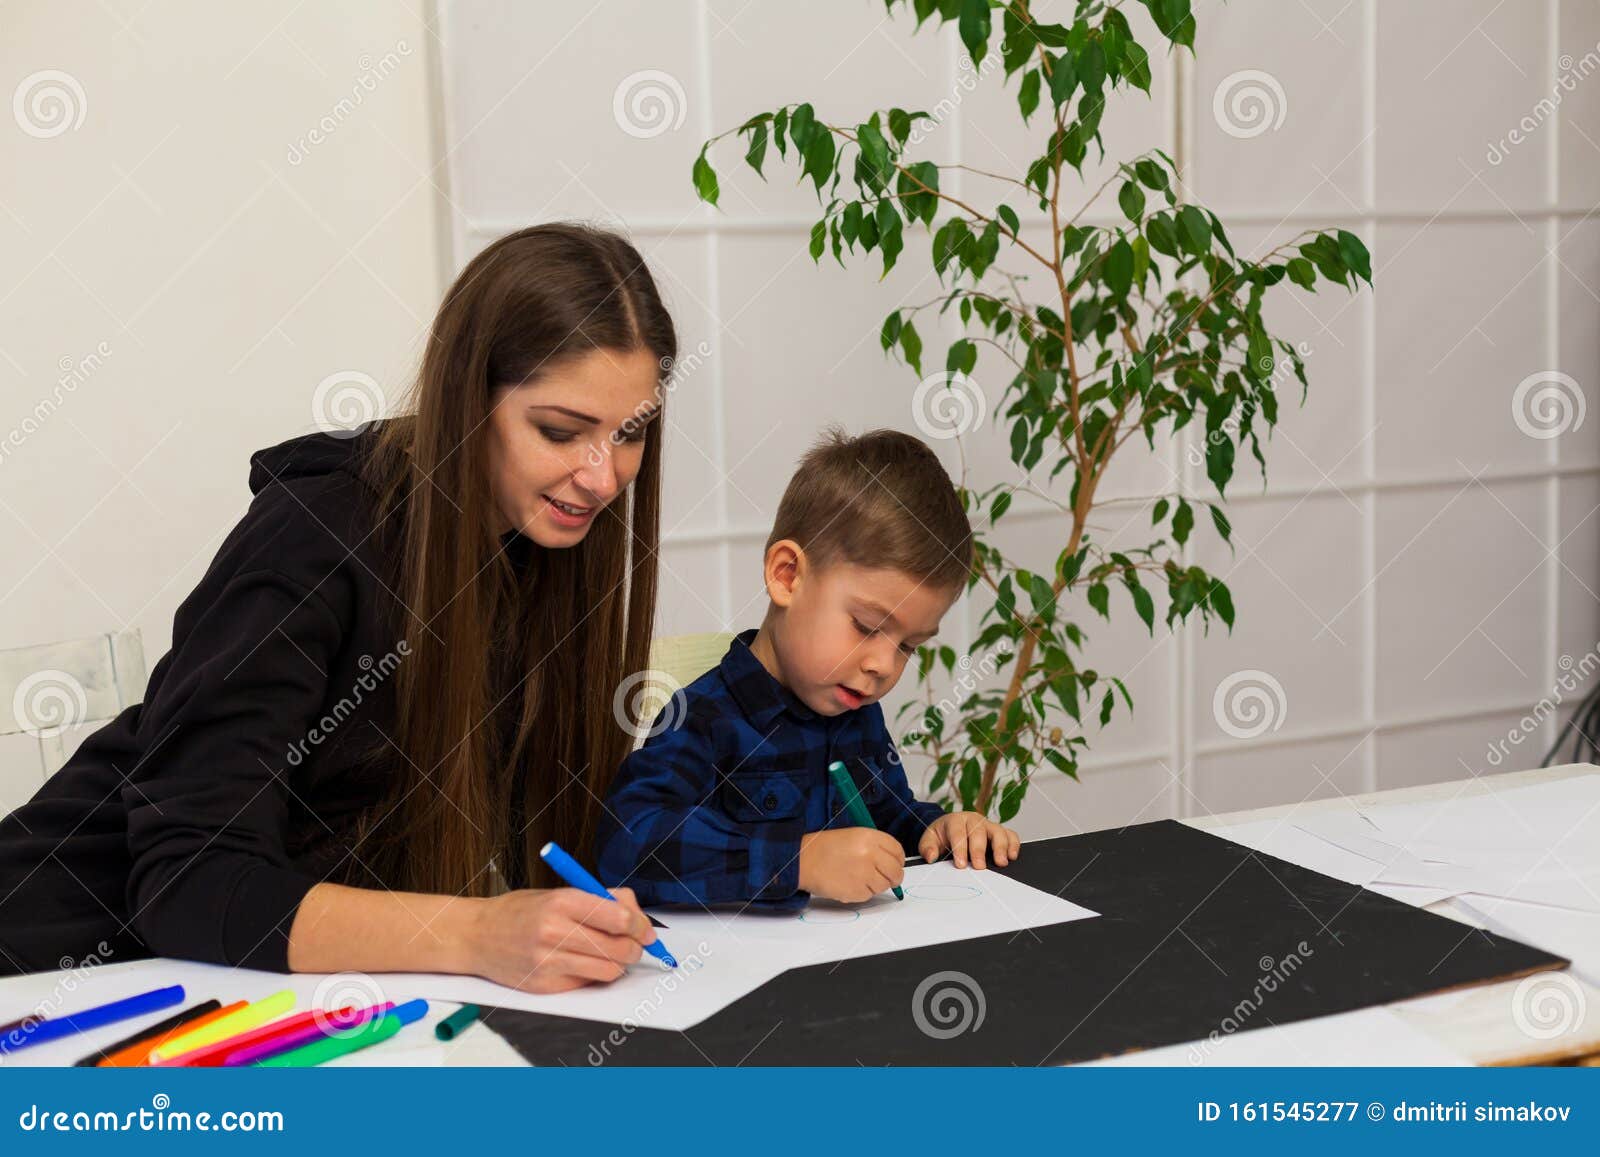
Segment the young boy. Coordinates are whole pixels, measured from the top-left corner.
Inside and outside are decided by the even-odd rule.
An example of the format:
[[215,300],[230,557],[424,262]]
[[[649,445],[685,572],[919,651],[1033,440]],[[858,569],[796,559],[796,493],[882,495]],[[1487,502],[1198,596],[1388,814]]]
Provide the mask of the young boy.
[[[610,788],[597,838],[599,875],[606,884],[631,886],[641,904],[744,902],[760,908],[798,909],[813,895],[845,902],[861,902],[902,882],[904,856],[919,853],[930,863],[948,849],[957,867],[1007,864],[1020,853],[1016,833],[971,812],[950,812],[913,798],[878,701],[894,687],[917,647],[932,638],[965,585],[972,562],[972,531],[952,483],[932,450],[910,435],[883,429],[851,439],[835,426],[804,456],[781,501],[765,551],[764,577],[770,603],[761,626],[738,634],[719,665],[695,680],[665,710],[674,722],[625,759]],[[828,764],[843,761],[877,828],[852,827],[843,799],[829,779]]]

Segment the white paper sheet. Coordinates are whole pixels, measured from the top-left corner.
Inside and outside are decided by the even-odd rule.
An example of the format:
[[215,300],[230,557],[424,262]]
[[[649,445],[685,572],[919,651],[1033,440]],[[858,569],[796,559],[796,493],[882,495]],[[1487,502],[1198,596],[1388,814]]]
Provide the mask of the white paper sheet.
[[1600,777],[1581,777],[1547,784],[1416,804],[1370,806],[1359,816],[1341,814],[1313,816],[1296,821],[1301,829],[1342,849],[1382,864],[1364,884],[1377,890],[1441,898],[1466,895],[1500,897],[1583,912],[1600,912]]
[[1137,1052],[1086,1063],[1090,1067],[1151,1067],[1332,1066],[1351,1067],[1374,1066],[1466,1066],[1471,1062],[1386,1009],[1379,1007],[1251,1030]]
[[774,913],[730,908],[695,911],[676,909],[653,910],[651,914],[668,928],[660,935],[670,946],[678,936],[727,936],[743,946],[761,946],[784,953],[794,965],[831,961],[1003,933],[1026,935],[1029,929],[1097,916],[1093,910],[987,870],[961,869],[944,860],[934,865],[921,864],[905,869],[903,902],[887,892],[856,906],[815,900],[801,913]]
[[1381,863],[1339,847],[1298,827],[1295,821],[1286,818],[1256,821],[1205,829],[1208,833],[1352,884],[1365,885],[1375,878],[1383,868]]
[[1600,987],[1600,915],[1579,913],[1564,909],[1499,898],[1473,895],[1459,900],[1458,904],[1489,930],[1572,960],[1571,973],[1593,986]]

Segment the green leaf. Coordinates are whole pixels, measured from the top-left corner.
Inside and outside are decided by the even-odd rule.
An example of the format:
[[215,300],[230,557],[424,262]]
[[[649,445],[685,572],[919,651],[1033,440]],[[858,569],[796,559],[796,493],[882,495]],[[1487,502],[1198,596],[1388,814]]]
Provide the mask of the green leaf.
[[1097,581],[1089,586],[1086,593],[1087,599],[1093,609],[1103,617],[1109,620],[1109,589],[1104,582]]
[[883,273],[880,278],[885,277],[893,267],[903,247],[901,219],[889,199],[879,200],[875,216],[884,262]]
[[1162,191],[1168,187],[1169,179],[1166,171],[1153,161],[1146,158],[1135,162],[1135,172],[1140,182],[1154,191]]
[[719,186],[717,177],[707,158],[705,147],[703,148],[693,165],[693,182],[699,198],[715,206],[719,196]]
[[1192,529],[1194,520],[1193,509],[1187,501],[1180,497],[1177,509],[1173,516],[1172,523],[1173,536],[1180,546],[1186,543]]
[[809,250],[814,262],[818,261],[825,248],[827,237],[827,218],[825,217],[812,226]]
[[996,208],[996,214],[1014,236],[1020,234],[1020,221],[1014,210],[1009,205],[1001,204]]
[[1148,56],[1144,48],[1135,41],[1130,40],[1125,44],[1122,74],[1127,81],[1135,87],[1149,94],[1151,89],[1152,76],[1148,61]]
[[1301,256],[1288,260],[1286,269],[1287,275],[1294,284],[1315,292],[1316,271],[1311,262]]
[[991,523],[997,521],[1005,512],[1011,504],[1014,492],[1010,490],[1002,490],[991,503],[989,519]]
[[1137,183],[1131,180],[1124,182],[1119,193],[1119,203],[1125,215],[1136,225],[1141,221],[1145,205],[1145,196]]
[[[1153,635],[1154,606],[1152,597],[1148,590],[1141,585],[1131,585],[1130,590],[1139,618],[1147,625],[1147,630]],[[1108,690],[1107,697],[1109,703],[1110,694]]]
[[1195,256],[1204,256],[1210,251],[1211,241],[1211,225],[1209,219],[1196,206],[1186,205],[1179,208],[1177,222],[1178,236],[1184,250]]
[[920,360],[923,346],[920,337],[911,321],[906,320],[900,330],[899,337],[902,350],[906,360],[920,376],[922,372]]
[[1059,107],[1069,100],[1078,80],[1072,56],[1068,54],[1050,57],[1050,86],[1053,105]]
[[975,367],[977,356],[977,348],[975,343],[968,339],[962,338],[952,343],[947,354],[947,371],[953,373],[970,374]]
[[1108,688],[1105,693],[1101,706],[1099,718],[1100,725],[1103,727],[1108,723],[1111,715],[1114,702],[1114,694],[1112,690]]
[[1055,597],[1051,584],[1041,575],[1033,575],[1029,584],[1029,592],[1035,613],[1048,621],[1053,616]]
[[805,161],[803,176],[807,175],[812,177],[820,200],[823,186],[832,175],[836,154],[832,131],[820,126],[813,134],[804,152]]
[[980,65],[986,53],[991,29],[989,0],[962,0],[959,21],[960,36],[970,55],[974,65]]
[[893,348],[899,340],[902,323],[901,312],[897,309],[888,315],[883,324],[880,335],[881,347],[886,351]]
[[1179,257],[1179,246],[1171,217],[1164,213],[1151,215],[1144,223],[1145,234],[1151,247],[1158,252],[1171,257]]
[[1032,69],[1025,74],[1020,84],[1018,92],[1018,104],[1022,117],[1025,123],[1036,110],[1039,103],[1041,83],[1041,76],[1038,69]]
[[1231,523],[1226,516],[1221,507],[1215,504],[1210,504],[1210,511],[1214,525],[1220,537],[1226,542],[1231,542]]
[[892,108],[888,115],[888,121],[891,133],[899,144],[903,145],[908,138],[912,127],[911,117],[905,110],[898,108]]
[[998,808],[998,819],[1001,824],[1005,823],[1015,816],[1020,809],[1026,790],[1026,780],[1019,779],[1008,783],[1002,790]]
[[812,136],[816,129],[814,110],[808,102],[797,105],[790,115],[789,124],[789,135],[795,146],[798,154],[803,158]]
[[1342,229],[1336,233],[1339,252],[1344,262],[1356,275],[1372,284],[1370,256],[1366,247],[1359,237]]
[[765,123],[755,125],[751,132],[750,141],[745,156],[746,163],[765,179],[762,167],[768,140],[767,129]]
[[1043,753],[1046,759],[1059,770],[1075,779],[1078,779],[1076,763],[1060,752],[1052,748],[1046,748]]
[[1219,494],[1224,493],[1226,484],[1231,478],[1234,469],[1235,453],[1235,446],[1232,440],[1226,437],[1208,439],[1206,462],[1208,476],[1218,489]]
[[1231,630],[1234,624],[1235,616],[1234,606],[1228,588],[1217,580],[1212,580],[1208,600],[1213,608]]
[[1134,257],[1132,248],[1126,240],[1119,238],[1107,254],[1105,264],[1105,280],[1108,287],[1119,297],[1125,296],[1131,286],[1133,273]]

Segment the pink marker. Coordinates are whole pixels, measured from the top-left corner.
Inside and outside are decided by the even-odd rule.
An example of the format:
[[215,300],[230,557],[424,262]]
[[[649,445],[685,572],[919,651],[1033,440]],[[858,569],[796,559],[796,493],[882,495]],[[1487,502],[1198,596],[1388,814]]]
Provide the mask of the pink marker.
[[248,1065],[265,1058],[285,1052],[336,1034],[341,1030],[354,1028],[389,1011],[395,1006],[391,1000],[361,1009],[335,1011],[325,1018],[329,1029],[313,1024],[231,1052],[221,1059],[221,1067],[233,1067]]

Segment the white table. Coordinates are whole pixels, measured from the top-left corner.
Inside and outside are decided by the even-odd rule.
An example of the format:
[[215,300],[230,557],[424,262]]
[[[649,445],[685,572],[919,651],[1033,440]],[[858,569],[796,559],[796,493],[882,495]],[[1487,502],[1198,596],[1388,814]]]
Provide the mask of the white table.
[[[1511,981],[1397,1003],[1386,1007],[1448,1049],[1479,1064],[1536,1063],[1600,1053],[1600,992],[1586,986],[1589,1013],[1579,1032],[1566,1035],[1543,1049],[1517,1028],[1512,1018],[1512,994],[1517,982]],[[1313,815],[1378,804],[1422,802],[1525,786],[1580,775],[1600,775],[1600,766],[1569,765],[1348,797],[1338,797],[1183,821],[1202,831],[1250,821],[1303,819]],[[470,1066],[520,1066],[526,1062],[501,1038],[479,1024],[450,1042],[435,1042],[432,1027],[460,1005],[434,1001],[424,1022],[406,1028],[403,1047],[400,1038],[338,1063]],[[126,1025],[111,1026],[73,1041],[53,1042],[0,1059],[0,1065],[67,1064],[97,1046],[117,1040],[134,1030]],[[57,1007],[70,1008],[84,1003],[59,997],[60,974],[49,973],[0,980],[0,1011],[27,1008],[57,992]],[[1449,900],[1428,906],[1430,910],[1470,924],[1472,919]],[[110,963],[90,971],[96,974],[158,966],[157,962]],[[298,985],[293,976],[283,978],[282,988]]]
[[[1512,1016],[1513,994],[1519,981],[1508,981],[1387,1005],[1412,1027],[1432,1036],[1448,1048],[1480,1065],[1548,1063],[1600,1054],[1600,990],[1577,980],[1587,999],[1587,1017],[1577,1032],[1564,1034],[1557,1040],[1542,1045],[1517,1028]],[[1251,821],[1299,819],[1383,804],[1421,803],[1524,787],[1582,775],[1600,775],[1600,767],[1590,764],[1571,764],[1414,787],[1208,816],[1183,821],[1204,831]],[[1482,925],[1451,899],[1424,906],[1428,910],[1475,927]]]

